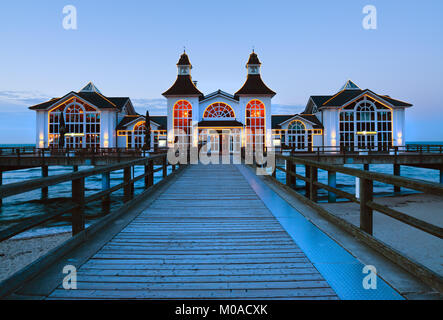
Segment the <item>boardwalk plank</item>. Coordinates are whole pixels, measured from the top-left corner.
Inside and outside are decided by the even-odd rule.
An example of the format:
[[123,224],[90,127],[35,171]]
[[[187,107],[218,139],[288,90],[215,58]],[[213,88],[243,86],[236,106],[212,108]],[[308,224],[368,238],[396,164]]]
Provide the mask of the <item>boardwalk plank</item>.
[[78,270],[78,290],[65,290],[60,287],[51,294],[49,299],[319,299],[337,299],[336,294],[263,203],[234,165],[218,166],[199,166],[190,167],[136,218],[84,264]]

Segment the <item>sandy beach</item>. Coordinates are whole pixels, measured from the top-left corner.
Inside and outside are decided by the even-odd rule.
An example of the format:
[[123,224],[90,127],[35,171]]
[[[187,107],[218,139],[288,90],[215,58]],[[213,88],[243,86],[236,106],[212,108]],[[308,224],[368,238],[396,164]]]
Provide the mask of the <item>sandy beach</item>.
[[1,281],[9,277],[27,265],[31,263],[52,249],[56,247],[71,237],[71,233],[67,232],[68,233],[51,234],[32,237],[28,238],[10,239],[0,243],[0,281]]
[[[374,212],[374,236],[418,262],[422,264],[443,276],[443,240],[407,225],[378,212]],[[443,227],[443,198],[438,196],[418,194],[404,196],[375,198],[375,202],[388,206],[401,212],[433,224]],[[320,204],[327,210],[355,225],[359,226],[360,216],[359,205],[354,203],[344,202],[346,203],[324,204]]]

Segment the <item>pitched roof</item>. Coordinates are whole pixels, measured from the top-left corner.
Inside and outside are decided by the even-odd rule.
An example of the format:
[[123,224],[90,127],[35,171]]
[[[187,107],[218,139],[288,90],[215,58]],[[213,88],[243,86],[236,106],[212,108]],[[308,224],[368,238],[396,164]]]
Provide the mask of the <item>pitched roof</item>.
[[200,99],[202,101],[209,99],[215,97],[213,96],[221,95],[229,99],[236,100],[238,100],[238,97],[230,94],[219,89],[220,90],[218,90],[207,95],[202,96]]
[[261,65],[261,63],[256,53],[253,51],[250,55],[248,60],[247,65]]
[[310,97],[317,106],[318,107],[322,106],[324,102],[325,102],[331,98],[333,96],[329,95],[324,95],[326,96],[312,96]]
[[81,89],[80,92],[96,92],[101,94],[100,90],[91,82],[89,82],[86,86]]
[[330,98],[324,102],[321,106],[325,107],[330,106],[341,106],[345,104],[347,102],[355,98],[364,92],[360,89],[353,89],[351,90],[343,90],[338,93]]
[[269,95],[274,96],[277,94],[276,93],[266,86],[262,79],[261,78],[260,74],[248,74],[247,79],[242,88],[238,90],[235,94],[236,96],[239,95]]
[[178,60],[177,66],[190,66],[191,64],[188,56],[185,51],[180,57],[179,62]]
[[[135,120],[145,121],[145,116],[141,115],[133,116],[129,115],[124,117],[117,126],[115,130],[124,130],[126,129],[128,124],[132,123]],[[150,116],[152,122],[159,124],[159,130],[167,130],[167,117],[165,116]]]
[[309,114],[299,114],[299,116],[309,121],[314,124],[313,127],[315,129],[322,129],[323,127],[322,123],[319,120],[315,115]]
[[355,84],[352,80],[348,80],[342,87],[340,90],[340,91],[345,90],[359,90],[360,88],[359,86]]
[[289,119],[295,116],[293,115],[272,115],[271,118],[271,123],[272,129],[281,129],[280,124]]
[[197,88],[194,83],[193,83],[190,75],[178,75],[176,80],[174,84],[166,91],[161,95],[166,96],[191,96],[195,95],[199,96],[203,96],[203,95]]
[[159,130],[167,130],[167,116],[150,116],[151,120],[159,124],[160,125]]

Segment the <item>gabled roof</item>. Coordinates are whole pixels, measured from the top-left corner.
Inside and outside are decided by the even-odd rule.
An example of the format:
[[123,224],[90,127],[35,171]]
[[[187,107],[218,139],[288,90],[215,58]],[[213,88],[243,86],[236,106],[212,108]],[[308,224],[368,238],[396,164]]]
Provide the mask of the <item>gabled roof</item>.
[[261,78],[260,74],[248,74],[247,79],[242,88],[235,93],[236,96],[241,95],[269,95],[274,96],[277,94],[276,93],[266,86],[262,79]]
[[203,96],[203,95],[197,88],[194,83],[193,83],[190,75],[178,75],[176,80],[174,84],[166,91],[161,95],[166,96]]
[[375,98],[386,101],[394,106],[399,107],[411,107],[412,104],[399,100],[388,97],[390,96],[379,95],[368,89],[363,90],[359,89],[354,89],[352,90],[345,90],[341,91],[335,95],[330,98],[321,105],[321,107],[338,107],[342,106],[363,94],[371,93]]
[[272,115],[271,118],[271,123],[272,129],[279,129],[281,128],[280,125],[282,123],[295,116],[293,115]]
[[61,102],[70,96],[75,96],[82,99],[100,109],[115,109],[122,110],[123,106],[131,99],[128,97],[106,97],[100,93],[100,91],[90,81],[83,89],[78,92],[71,91],[63,97],[57,98],[53,98],[50,100],[30,107],[29,109],[34,110],[45,110],[58,103]]
[[89,82],[86,86],[82,88],[79,92],[94,92],[98,93],[102,94],[101,93],[97,87],[91,82]]
[[348,80],[340,90],[340,91],[345,90],[361,90],[359,86],[355,84],[352,80]]
[[223,91],[219,89],[220,90],[218,90],[207,95],[201,97],[200,100],[202,101],[210,99],[218,95],[220,95],[224,97],[233,100],[237,100],[238,102],[238,97],[235,96]]
[[[116,130],[125,130],[131,123],[141,121],[145,121],[146,117],[142,115],[138,115],[134,116],[132,115],[128,115],[130,116],[125,116],[120,122],[116,128]],[[151,116],[150,118],[151,122],[153,122],[159,125],[158,130],[167,130],[167,117],[165,116]]]

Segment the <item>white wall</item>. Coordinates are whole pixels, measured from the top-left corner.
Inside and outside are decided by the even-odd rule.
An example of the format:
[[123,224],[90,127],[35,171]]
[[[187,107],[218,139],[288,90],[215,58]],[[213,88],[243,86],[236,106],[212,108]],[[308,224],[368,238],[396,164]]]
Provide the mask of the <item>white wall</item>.
[[340,146],[339,123],[339,109],[325,109],[323,112],[324,139],[324,146]]
[[406,137],[405,132],[406,134],[405,125],[405,110],[404,108],[400,108],[398,109],[394,109],[393,112],[393,136],[394,146],[404,146],[406,143]]
[[49,146],[48,129],[48,112],[46,111],[42,111],[38,110],[36,113],[36,147],[39,148],[46,148]]

